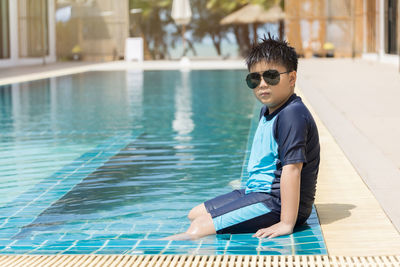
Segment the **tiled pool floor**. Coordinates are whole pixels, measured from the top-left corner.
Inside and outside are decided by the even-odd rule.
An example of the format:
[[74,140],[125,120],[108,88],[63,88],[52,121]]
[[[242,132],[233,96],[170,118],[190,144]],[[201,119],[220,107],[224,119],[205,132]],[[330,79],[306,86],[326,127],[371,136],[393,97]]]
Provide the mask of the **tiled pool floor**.
[[[117,218],[113,221],[113,211],[99,211],[100,218],[90,219],[79,219],[61,223],[52,220],[53,213],[48,211],[58,202],[72,202],[67,196],[75,191],[80,183],[95,172],[99,172],[104,164],[119,153],[138,137],[136,136],[122,135],[113,137],[108,139],[63,168],[50,177],[37,184],[29,191],[20,195],[10,204],[0,207],[1,214],[12,214],[7,217],[0,217],[0,254],[185,254],[208,255],[294,255],[323,254],[327,253],[317,215],[315,209],[305,225],[297,228],[293,234],[272,239],[261,239],[255,238],[250,234],[226,235],[209,236],[195,241],[167,241],[160,238],[184,231],[190,225],[186,217],[188,205],[177,206],[168,213],[143,215],[155,219],[150,221],[142,221],[136,217]],[[246,176],[246,171],[243,167],[242,178]],[[66,207],[60,211],[68,215]],[[255,128],[253,124],[250,131],[254,132]],[[142,212],[147,210],[143,203]],[[181,223],[177,223],[176,218],[180,218]],[[175,218],[170,223],[168,218]],[[108,171],[112,171],[112,167],[108,167]],[[248,152],[244,162],[247,162]],[[108,219],[102,220],[102,215]]]
[[[314,211],[307,224],[297,228],[293,234],[271,239],[261,239],[255,238],[250,234],[224,235],[210,236],[194,241],[171,241],[146,238],[142,235],[137,233],[126,231],[92,231],[91,235],[81,231],[71,232],[67,235],[60,233],[59,240],[47,240],[44,235],[31,239],[20,239],[16,240],[4,239],[0,239],[0,254],[134,254],[184,254],[209,255],[304,255],[327,254],[326,248],[324,242],[315,212]],[[85,234],[87,239],[75,239],[84,237]]]

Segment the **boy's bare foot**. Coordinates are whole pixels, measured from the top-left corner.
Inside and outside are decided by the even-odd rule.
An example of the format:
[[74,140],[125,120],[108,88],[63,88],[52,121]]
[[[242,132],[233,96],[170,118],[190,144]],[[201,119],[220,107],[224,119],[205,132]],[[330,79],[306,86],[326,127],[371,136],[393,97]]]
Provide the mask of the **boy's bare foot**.
[[181,233],[179,234],[178,234],[166,237],[161,239],[162,240],[193,240],[198,239],[198,237],[187,233]]

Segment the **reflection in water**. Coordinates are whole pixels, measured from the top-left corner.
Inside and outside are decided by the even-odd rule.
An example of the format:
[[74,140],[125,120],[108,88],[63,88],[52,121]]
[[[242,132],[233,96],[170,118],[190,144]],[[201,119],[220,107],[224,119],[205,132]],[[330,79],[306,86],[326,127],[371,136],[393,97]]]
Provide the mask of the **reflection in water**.
[[53,77],[49,79],[50,81],[50,113],[52,130],[53,134],[57,129],[55,126],[57,121],[57,118],[56,113],[58,104],[57,101],[57,81],[55,77]]
[[189,82],[190,72],[186,71],[181,71],[181,83],[175,87],[175,117],[172,123],[173,128],[178,134],[175,139],[182,141],[189,141],[193,138],[189,134],[193,131],[194,127],[194,123],[192,119],[193,112],[192,111],[192,103],[191,88]]
[[[185,160],[194,161],[195,158],[192,153],[187,153],[182,150],[191,149],[195,147],[190,144],[192,138],[191,134],[194,129],[194,123],[192,119],[193,112],[192,111],[192,99],[191,88],[189,80],[190,76],[190,71],[181,71],[181,84],[178,84],[175,88],[175,110],[174,119],[172,123],[173,130],[178,134],[173,138],[180,143],[173,146],[177,150],[176,154],[180,160],[184,162],[177,162],[177,166],[181,166],[185,165]],[[181,180],[187,180],[190,174],[186,174]]]
[[126,86],[128,97],[127,102],[131,106],[132,118],[134,122],[142,119],[143,115],[143,109],[142,105],[143,101],[143,70],[132,70],[126,70]]

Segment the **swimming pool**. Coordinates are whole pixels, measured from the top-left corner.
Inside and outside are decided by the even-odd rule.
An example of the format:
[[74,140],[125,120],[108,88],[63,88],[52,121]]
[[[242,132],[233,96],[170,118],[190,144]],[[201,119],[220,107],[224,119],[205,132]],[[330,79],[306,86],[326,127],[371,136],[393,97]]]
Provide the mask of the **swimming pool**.
[[315,211],[307,224],[292,235],[269,240],[257,239],[247,235],[222,235],[207,237],[197,241],[165,241],[160,238],[184,231],[189,225],[186,215],[192,207],[210,198],[240,186],[249,149],[249,141],[256,128],[259,106],[243,81],[245,72],[241,70],[182,71],[130,71],[90,72],[0,87],[0,195],[0,254],[75,254],[101,253],[108,254],[309,254],[327,254]]

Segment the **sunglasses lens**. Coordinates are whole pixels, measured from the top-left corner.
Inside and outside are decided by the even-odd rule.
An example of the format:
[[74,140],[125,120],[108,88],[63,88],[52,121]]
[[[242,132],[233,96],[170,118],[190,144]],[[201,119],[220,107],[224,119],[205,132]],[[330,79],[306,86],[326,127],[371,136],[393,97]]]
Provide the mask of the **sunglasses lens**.
[[276,70],[268,70],[263,73],[263,77],[266,83],[270,85],[277,85],[280,81],[280,73]]
[[247,75],[246,80],[248,87],[252,89],[256,88],[260,83],[261,81],[261,75],[257,73],[251,73]]

